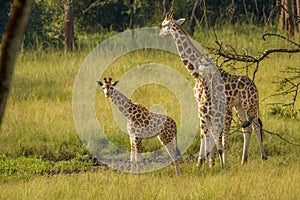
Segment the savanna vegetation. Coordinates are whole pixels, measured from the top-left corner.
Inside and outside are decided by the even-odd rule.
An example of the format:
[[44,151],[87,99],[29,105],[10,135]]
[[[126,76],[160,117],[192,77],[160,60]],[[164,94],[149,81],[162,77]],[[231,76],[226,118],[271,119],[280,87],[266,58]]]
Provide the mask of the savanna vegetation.
[[[130,12],[126,5],[136,2],[135,26],[159,26],[164,11],[156,8],[162,6],[161,0],[151,3],[147,1],[114,1],[74,2],[76,47],[73,51],[66,52],[63,48],[63,29],[59,19],[63,16],[61,5],[58,1],[36,1],[31,20],[27,30],[28,37],[35,36],[26,43],[26,36],[15,66],[12,85],[4,117],[2,121],[0,133],[0,199],[201,199],[299,199],[300,173],[299,169],[300,147],[287,143],[274,134],[264,132],[264,145],[268,158],[267,162],[261,160],[257,142],[254,133],[251,138],[248,163],[242,166],[240,162],[242,153],[243,137],[241,132],[236,131],[239,123],[236,117],[229,138],[226,168],[221,170],[218,163],[211,169],[205,167],[197,168],[196,164],[199,148],[199,131],[188,150],[183,156],[182,169],[182,176],[177,179],[172,165],[160,170],[139,175],[119,172],[93,161],[93,157],[81,140],[75,127],[72,111],[72,95],[77,73],[81,65],[94,47],[106,39],[129,27]],[[293,102],[294,93],[283,93],[292,85],[289,81],[296,85],[300,81],[295,72],[288,74],[287,68],[299,70],[300,54],[289,54],[275,53],[270,55],[260,63],[255,79],[260,95],[260,114],[264,129],[277,134],[295,143],[300,143],[300,103],[298,97],[292,106],[281,106]],[[228,23],[223,23],[222,7],[227,7],[231,4],[223,2],[217,5],[221,8],[208,18],[208,26],[198,17],[200,23],[195,28],[193,38],[205,47],[218,47],[215,43],[214,31],[222,43],[227,44],[239,51],[245,50],[249,55],[258,55],[268,48],[290,48],[289,43],[279,38],[264,41],[260,38],[262,34],[268,32],[285,35],[284,31],[279,28],[275,17],[273,22],[267,23],[257,20],[255,6],[249,4],[247,15],[241,13],[245,12],[242,2],[237,1],[233,6],[240,15],[234,15]],[[187,78],[192,88],[194,83],[183,66],[178,56],[157,50],[138,50],[122,56],[113,62],[100,78],[110,76],[117,80],[130,70],[138,66],[155,62],[170,66]],[[152,84],[138,88],[130,98],[149,107],[158,104],[163,106],[165,111],[179,124],[178,103],[172,92],[159,85]],[[130,151],[129,136],[117,127],[113,120],[110,101],[104,97],[103,93],[98,87],[96,91],[95,105],[99,122],[104,128],[108,138],[124,150]],[[175,1],[175,15],[189,17],[195,1]],[[245,63],[236,62],[229,65],[224,65],[224,69],[233,73],[252,75],[256,67],[251,65],[246,72]],[[161,146],[155,138],[144,142],[144,151],[153,151]],[[203,15],[203,7],[198,7],[198,16]],[[207,1],[208,15],[212,5]],[[263,1],[270,6],[273,2]],[[80,10],[77,4],[85,6]],[[41,33],[35,32],[34,25]],[[216,24],[214,30],[209,25]],[[56,20],[58,26],[52,26]],[[296,41],[296,36],[289,38]],[[151,16],[144,14],[153,12]],[[122,23],[115,26],[115,22]],[[5,19],[1,14],[0,19]]]

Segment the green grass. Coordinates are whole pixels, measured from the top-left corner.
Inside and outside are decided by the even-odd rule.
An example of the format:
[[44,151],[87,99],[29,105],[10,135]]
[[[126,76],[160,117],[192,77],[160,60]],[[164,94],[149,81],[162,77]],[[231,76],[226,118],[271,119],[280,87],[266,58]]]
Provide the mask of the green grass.
[[[242,134],[237,132],[230,135],[226,167],[222,172],[219,168],[218,158],[215,167],[211,169],[203,168],[197,169],[194,162],[181,164],[182,170],[182,178],[175,177],[174,166],[169,166],[159,171],[138,175],[117,172],[111,169],[106,170],[100,167],[95,173],[90,165],[89,154],[79,137],[72,117],[72,98],[73,88],[78,68],[90,51],[83,48],[75,52],[67,53],[56,51],[48,51],[22,52],[19,56],[16,64],[11,91],[0,133],[0,192],[0,199],[112,199],[238,199],[296,199],[300,196],[299,189],[299,181],[300,175],[299,168],[300,152],[298,147],[287,144],[274,135],[264,134],[264,146],[268,155],[268,161],[261,162],[257,141],[253,133],[249,149],[249,161],[245,166],[240,166],[242,151]],[[260,92],[260,114],[265,129],[281,134],[285,138],[300,144],[300,132],[299,117],[289,118],[267,104],[274,102],[290,102],[290,96],[279,96],[262,100],[274,93],[277,87],[273,82],[278,80],[275,76],[285,76],[282,72],[287,66],[294,67],[299,67],[300,59],[299,55],[284,55],[274,54],[261,63],[255,82]],[[178,56],[159,51],[143,50],[132,52],[117,59],[100,78],[111,76],[115,80],[122,78],[123,74],[137,66],[154,62],[170,66],[186,77],[192,87],[194,82],[183,66]],[[257,54],[268,48],[285,45],[279,40],[272,42],[264,42],[258,37],[268,29],[246,26],[241,27],[217,28],[217,33],[221,41],[238,49],[245,48],[250,53]],[[132,94],[132,99],[149,107],[159,104],[163,107],[165,112],[180,123],[180,111],[179,104],[174,94],[166,88],[160,85],[150,84],[139,88]],[[129,151],[130,147],[128,135],[123,132],[113,121],[110,101],[104,97],[101,90],[97,87],[95,101],[96,115],[108,138],[121,148]],[[201,30],[194,38],[205,46],[213,46],[212,30]],[[152,151],[161,147],[159,142],[154,138],[143,143],[145,151]],[[199,146],[199,135],[197,135],[187,153],[197,158]],[[236,73],[245,73],[244,69],[235,71],[229,66],[227,70]],[[299,99],[295,109],[300,109]],[[244,67],[241,63],[237,67]]]
[[298,189],[300,185],[299,181],[300,175],[297,164],[287,165],[276,164],[276,159],[266,162],[254,161],[244,166],[240,166],[236,164],[230,164],[230,166],[221,172],[217,170],[201,170],[201,173],[191,165],[182,165],[184,175],[178,179],[174,175],[173,168],[164,169],[160,171],[147,174],[136,175],[128,174],[121,174],[108,170],[103,170],[96,173],[91,173],[64,175],[45,177],[37,177],[33,179],[16,181],[0,185],[1,191],[0,198],[4,199],[8,198],[13,199],[112,199],[258,199],[297,199],[300,194]]

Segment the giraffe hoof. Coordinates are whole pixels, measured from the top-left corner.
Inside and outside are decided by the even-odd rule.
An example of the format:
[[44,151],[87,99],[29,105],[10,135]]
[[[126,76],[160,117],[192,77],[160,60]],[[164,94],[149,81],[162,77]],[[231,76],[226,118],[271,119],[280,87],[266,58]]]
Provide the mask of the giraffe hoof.
[[262,156],[262,160],[267,160],[267,156]]
[[209,168],[212,168],[215,164],[215,160],[213,159],[209,159]]
[[203,158],[201,159],[199,159],[197,165],[195,165],[199,168],[202,166],[205,161],[205,159]]

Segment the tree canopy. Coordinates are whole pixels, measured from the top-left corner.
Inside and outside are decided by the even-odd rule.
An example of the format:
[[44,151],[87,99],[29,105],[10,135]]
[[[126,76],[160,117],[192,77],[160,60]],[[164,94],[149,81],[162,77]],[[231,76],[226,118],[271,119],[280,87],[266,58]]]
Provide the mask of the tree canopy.
[[[170,4],[172,0],[78,0],[72,1],[74,8],[74,28],[76,33],[101,33],[111,31],[115,31],[119,32],[131,28],[150,26],[159,26],[163,18],[164,12]],[[263,25],[267,23],[277,23],[279,13],[277,0],[256,0],[252,1],[238,0],[217,0],[213,1],[201,0],[173,0],[175,17],[184,17],[190,20],[196,20],[196,26],[213,26],[225,24],[248,23],[259,25]],[[43,41],[44,46],[50,45],[63,46],[64,16],[64,1],[58,0],[36,0],[34,4],[24,40],[24,47],[30,47],[39,42]],[[0,34],[3,34],[5,25],[11,9],[12,0],[2,0],[0,14]],[[187,30],[193,32],[191,25]]]

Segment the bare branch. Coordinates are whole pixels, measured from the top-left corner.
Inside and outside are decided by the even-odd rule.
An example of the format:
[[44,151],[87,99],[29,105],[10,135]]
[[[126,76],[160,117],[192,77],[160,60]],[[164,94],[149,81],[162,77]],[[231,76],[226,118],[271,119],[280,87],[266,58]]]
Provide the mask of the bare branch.
[[300,47],[300,44],[297,43],[291,40],[284,36],[272,33],[266,33],[264,34],[263,34],[261,38],[264,40],[266,40],[267,35],[268,36],[272,36],[271,37],[273,36],[278,37],[296,46],[296,47]]
[[[223,58],[223,60],[219,66],[222,70],[224,64],[232,64],[232,62],[241,62],[245,63],[246,74],[248,77],[248,68],[253,64],[255,66],[252,77],[252,81],[255,81],[255,76],[258,71],[260,63],[270,55],[276,53],[287,53],[289,54],[300,53],[300,44],[285,37],[281,35],[270,33],[266,33],[262,35],[262,40],[267,40],[267,37],[273,38],[276,37],[281,39],[287,42],[293,46],[292,48],[276,48],[266,49],[264,52],[257,56],[249,55],[246,50],[242,49],[244,53],[239,53],[233,46],[229,45],[224,45],[219,39],[214,29],[215,44],[218,46],[216,48],[206,47],[209,51],[218,56],[218,59]],[[300,78],[300,68],[294,68],[288,67],[284,73],[294,74],[292,76],[285,78],[279,78],[283,80],[278,82],[284,91],[270,96],[264,99],[264,100],[268,98],[276,96],[283,95],[291,94],[293,98],[291,103],[284,105],[291,106],[293,111],[294,109],[299,92]],[[287,89],[286,84],[290,84]]]

